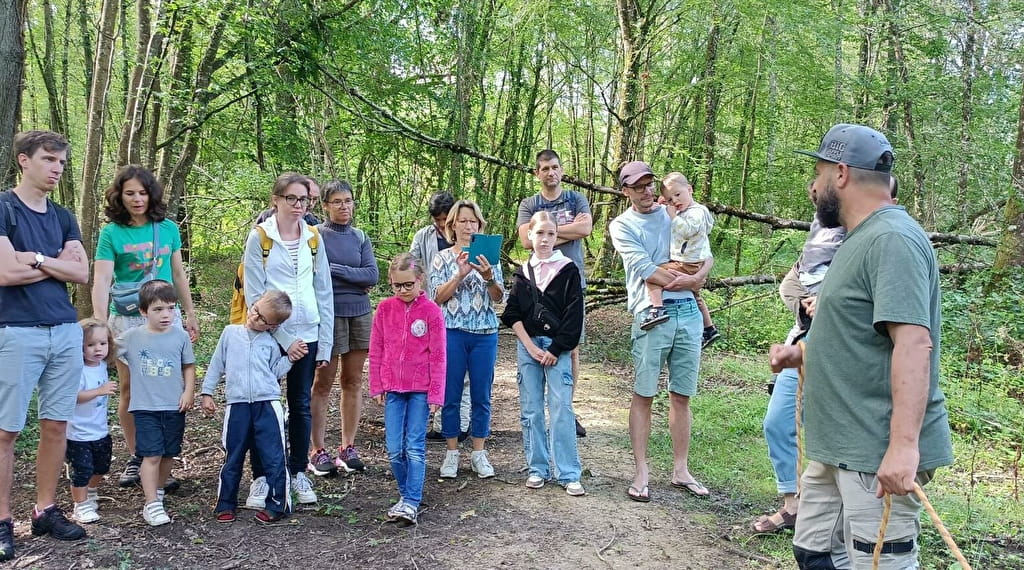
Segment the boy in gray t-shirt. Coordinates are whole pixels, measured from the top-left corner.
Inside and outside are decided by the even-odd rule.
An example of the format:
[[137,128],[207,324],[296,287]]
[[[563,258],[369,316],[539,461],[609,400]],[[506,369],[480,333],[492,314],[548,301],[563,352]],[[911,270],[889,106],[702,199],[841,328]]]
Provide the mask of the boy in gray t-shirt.
[[157,486],[167,480],[175,457],[180,453],[185,423],[185,413],[193,406],[195,379],[194,353],[188,334],[182,329],[172,326],[176,317],[175,308],[177,297],[172,284],[162,280],[153,280],[143,284],[139,291],[140,312],[146,319],[146,324],[125,331],[118,340],[119,354],[128,364],[132,377],[129,409],[136,421],[136,454],[144,459],[139,471],[146,501],[142,514],[145,521],[153,527],[172,522],[163,507],[163,489]]

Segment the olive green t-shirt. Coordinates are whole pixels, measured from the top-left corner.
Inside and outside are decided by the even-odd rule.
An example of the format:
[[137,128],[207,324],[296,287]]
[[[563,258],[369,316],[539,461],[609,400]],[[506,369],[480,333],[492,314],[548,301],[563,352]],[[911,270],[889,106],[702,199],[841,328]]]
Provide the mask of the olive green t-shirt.
[[807,458],[829,465],[860,472],[876,473],[888,446],[892,404],[890,376],[893,344],[887,332],[886,323],[916,324],[929,329],[932,343],[928,400],[919,440],[920,458],[919,471],[953,463],[950,433],[944,395],[938,386],[941,312],[937,259],[926,234],[901,206],[888,206],[875,211],[849,234],[835,255],[817,302],[817,311],[809,333],[805,361],[804,414]]

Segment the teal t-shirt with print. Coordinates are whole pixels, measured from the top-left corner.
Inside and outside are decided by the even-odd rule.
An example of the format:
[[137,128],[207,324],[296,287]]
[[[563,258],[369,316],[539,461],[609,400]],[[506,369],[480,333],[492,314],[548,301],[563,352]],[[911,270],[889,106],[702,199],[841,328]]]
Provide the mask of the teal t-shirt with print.
[[172,277],[171,258],[174,252],[179,251],[181,247],[181,240],[178,226],[170,219],[164,219],[159,225],[158,239],[159,243],[154,254],[152,222],[139,226],[127,226],[111,222],[101,229],[96,252],[96,259],[114,262],[114,282],[141,281],[156,254],[157,260],[156,278],[171,281]]
[[816,313],[810,329],[805,357],[804,410],[807,458],[823,463],[858,472],[876,473],[888,446],[892,412],[891,375],[893,343],[887,332],[887,323],[913,324],[928,328],[931,340],[929,387],[924,418],[919,437],[919,472],[953,463],[949,424],[944,396],[938,385],[941,321],[938,265],[934,251],[922,228],[899,206],[887,206],[874,212],[848,234],[835,255],[818,297]]

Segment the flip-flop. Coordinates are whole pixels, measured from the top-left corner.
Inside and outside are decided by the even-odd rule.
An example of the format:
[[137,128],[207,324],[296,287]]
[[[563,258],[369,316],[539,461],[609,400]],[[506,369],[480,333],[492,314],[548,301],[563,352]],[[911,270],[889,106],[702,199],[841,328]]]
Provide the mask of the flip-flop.
[[697,481],[694,480],[686,483],[672,481],[671,485],[676,488],[682,489],[697,497],[702,498],[709,496],[710,492],[707,488]]
[[639,489],[634,486],[630,485],[627,490],[626,493],[629,498],[634,501],[644,503],[650,502],[650,494],[649,487],[646,485]]
[[782,519],[782,524],[777,524],[771,519],[771,515],[765,515],[760,517],[752,523],[752,528],[755,534],[771,534],[781,531],[795,528],[796,517],[798,516],[781,509],[777,513]]

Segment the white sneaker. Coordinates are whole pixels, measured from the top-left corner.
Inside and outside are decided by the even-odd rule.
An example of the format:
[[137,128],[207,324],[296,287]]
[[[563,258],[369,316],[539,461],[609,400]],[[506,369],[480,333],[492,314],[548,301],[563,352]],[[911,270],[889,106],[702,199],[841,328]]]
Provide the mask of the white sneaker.
[[311,482],[304,473],[300,473],[296,474],[292,481],[292,486],[297,498],[298,504],[313,504],[318,502],[318,498],[313,489]]
[[93,523],[101,518],[97,512],[94,504],[88,500],[81,503],[75,503],[72,515],[72,519],[80,523]]
[[539,489],[543,487],[546,483],[545,479],[537,475],[530,475],[526,481],[525,484],[526,487],[532,489]]
[[245,509],[260,510],[265,509],[266,503],[266,498],[269,492],[269,487],[265,477],[261,476],[253,480],[250,486],[249,494],[244,505]]
[[573,496],[582,496],[586,494],[585,489],[579,481],[572,481],[565,486],[565,489],[568,495]]
[[448,450],[446,454],[440,469],[440,478],[456,478],[458,474],[458,469],[460,457],[460,454],[458,450]]
[[387,517],[392,520],[396,519],[400,517],[404,511],[404,499],[400,498],[397,503],[390,508],[387,513]]
[[158,526],[170,523],[172,521],[164,509],[163,504],[157,501],[146,504],[142,511],[142,515],[145,521],[151,526]]
[[494,477],[495,473],[493,467],[490,463],[487,454],[485,450],[471,452],[471,466],[473,471],[477,473],[479,478],[487,478]]

